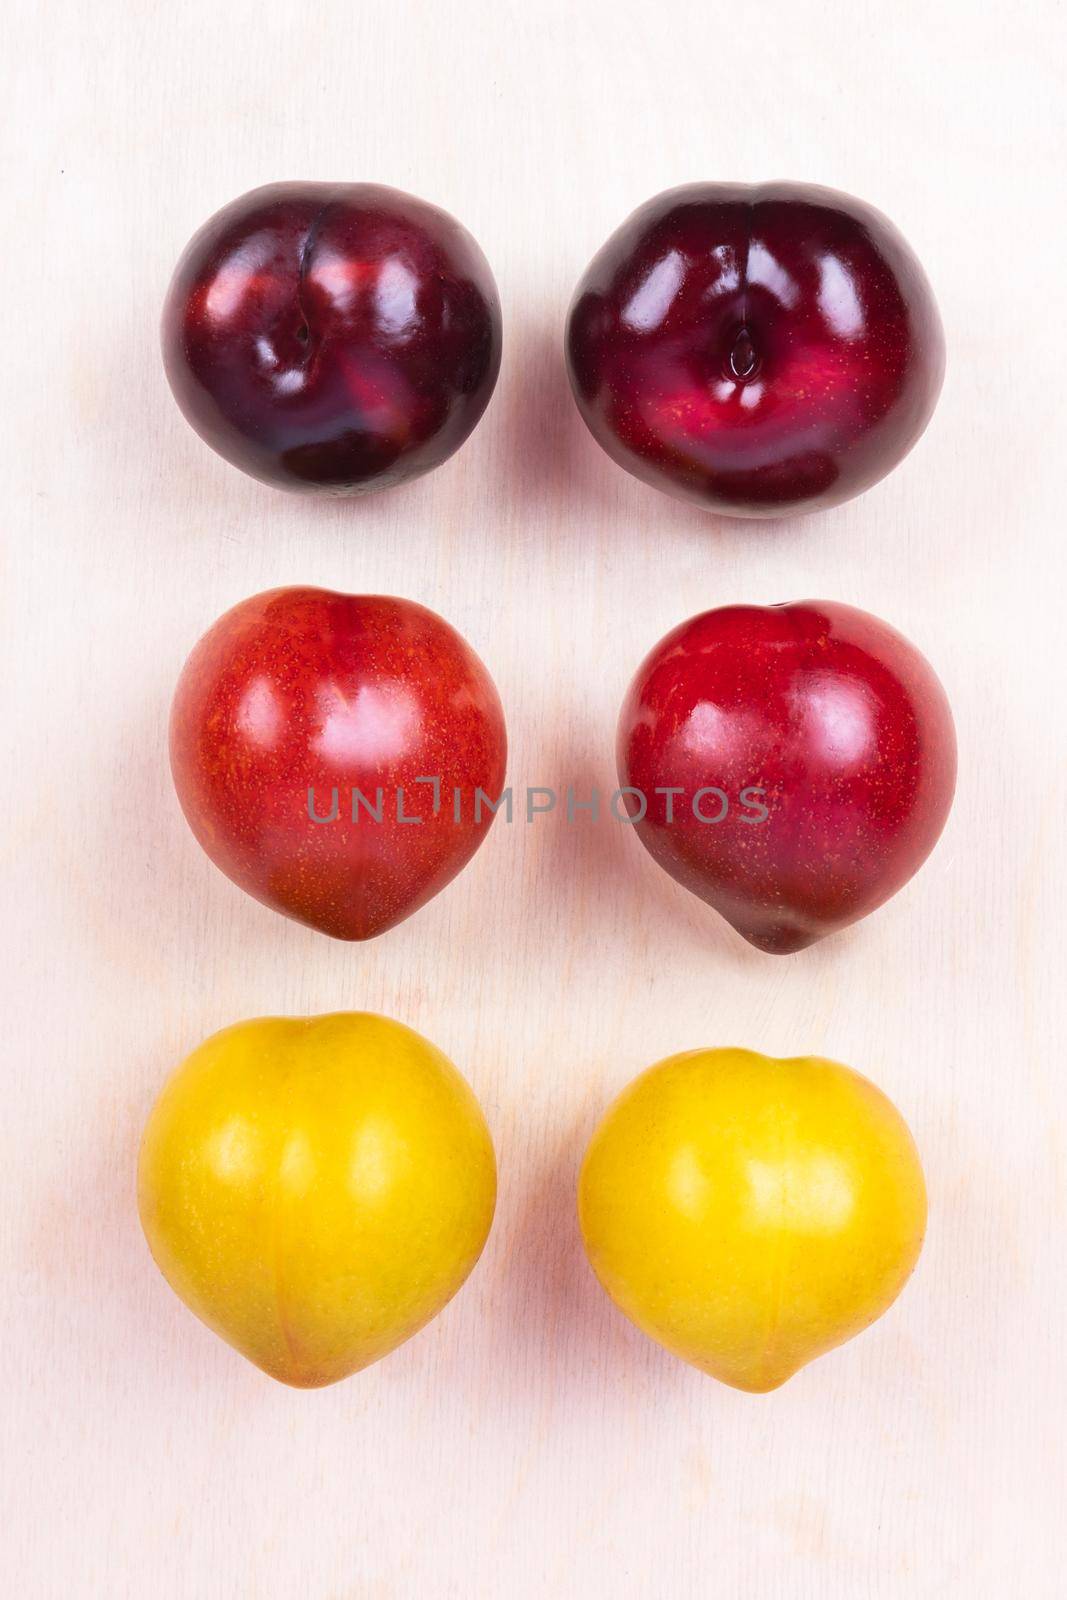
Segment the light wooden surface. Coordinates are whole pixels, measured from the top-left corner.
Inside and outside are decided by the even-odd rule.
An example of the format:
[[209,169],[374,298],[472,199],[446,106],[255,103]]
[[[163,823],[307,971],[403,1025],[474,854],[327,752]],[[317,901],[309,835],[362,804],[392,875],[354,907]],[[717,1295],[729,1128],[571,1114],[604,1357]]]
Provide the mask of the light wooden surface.
[[[282,5],[39,0],[4,24],[3,485],[5,1089],[2,1140],[4,1593],[30,1597],[293,1600],[767,1597],[784,1600],[1062,1595],[1064,1342],[1064,498],[1063,7],[707,3],[703,0]],[[466,874],[419,916],[368,947],[338,945],[259,908],[210,867],[180,818],[164,759],[168,697],[187,650],[219,612],[246,594],[287,581],[408,595],[446,614],[494,671],[509,717],[512,783],[611,787],[614,715],[633,667],[669,625],[720,601],[837,597],[883,614],[930,654],[956,708],[962,757],[959,799],[941,847],[912,886],[859,929],[791,959],[760,956],[660,872],[621,825],[498,825]],[[481,1095],[497,1141],[502,1187],[495,1232],[477,1273],[441,1319],[385,1363],[338,1387],[306,1395],[270,1383],[193,1320],[152,1268],[135,1216],[132,1174],[141,1123],[165,1075],[204,1035],[240,1017],[342,1007],[379,1009],[413,1024],[449,1052]],[[871,494],[829,514],[767,526],[721,522],[645,489],[613,466],[584,432],[565,387],[559,336],[573,282],[607,233],[639,202],[673,183],[707,177],[812,179],[863,195],[894,217],[927,265],[945,317],[951,366],[939,413],[913,457]],[[576,1163],[599,1109],[638,1069],[678,1048],[726,1043],[835,1056],[874,1076],[912,1123],[929,1175],[932,1229],[918,1272],[895,1309],[869,1333],[764,1399],[723,1389],[650,1345],[609,1307],[583,1263],[572,1213]],[[205,215],[250,186],[287,176],[383,180],[443,204],[473,230],[496,270],[505,312],[505,368],[486,419],[457,458],[417,485],[357,503],[314,504],[256,486],[202,447],[170,402],[156,348],[157,311],[176,254]]]

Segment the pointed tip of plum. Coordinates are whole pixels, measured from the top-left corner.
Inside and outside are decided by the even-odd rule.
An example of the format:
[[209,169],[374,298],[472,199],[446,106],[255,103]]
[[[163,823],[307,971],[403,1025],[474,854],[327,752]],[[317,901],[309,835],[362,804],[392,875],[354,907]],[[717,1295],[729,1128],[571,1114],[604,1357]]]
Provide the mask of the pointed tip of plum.
[[770,1370],[756,1370],[750,1373],[712,1374],[730,1387],[742,1393],[760,1395],[772,1393],[782,1388],[801,1369],[797,1366],[790,1366],[785,1369],[777,1368]]
[[822,934],[784,924],[779,924],[758,928],[741,927],[734,924],[736,931],[753,947],[765,953],[783,955],[796,953],[809,947],[821,940]]

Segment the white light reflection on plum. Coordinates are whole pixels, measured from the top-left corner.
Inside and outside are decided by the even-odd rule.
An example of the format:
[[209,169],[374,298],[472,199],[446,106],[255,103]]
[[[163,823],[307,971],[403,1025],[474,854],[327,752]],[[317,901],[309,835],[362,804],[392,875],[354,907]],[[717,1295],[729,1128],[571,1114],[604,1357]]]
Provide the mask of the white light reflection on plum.
[[402,261],[392,258],[385,261],[379,273],[375,290],[376,317],[381,330],[394,337],[399,337],[411,331],[417,324],[416,294],[418,285],[416,277]]
[[745,1164],[748,1192],[750,1223],[757,1228],[775,1231],[784,1226],[793,1233],[821,1234],[838,1232],[848,1221],[857,1201],[849,1169],[833,1153],[815,1150],[807,1153],[796,1151],[779,1161],[750,1160]]
[[262,749],[269,750],[274,746],[282,728],[283,714],[274,686],[268,677],[261,675],[253,679],[243,694],[236,711],[235,719],[238,730],[245,739]]
[[415,699],[396,686],[384,690],[371,685],[360,686],[349,698],[335,683],[320,687],[316,694],[320,731],[312,743],[313,751],[331,761],[383,762],[402,756],[419,726],[419,706]]
[[635,332],[650,332],[661,325],[684,279],[685,259],[679,251],[673,250],[654,265],[622,310],[620,319]]
[[760,241],[756,240],[750,245],[747,268],[747,278],[750,283],[764,287],[784,308],[792,308],[798,300],[798,287],[791,276],[781,264]]
[[818,297],[820,310],[833,331],[842,339],[854,339],[862,333],[864,324],[863,309],[853,280],[844,264],[836,257],[826,256],[819,262],[820,284]]
[[829,672],[807,675],[794,687],[791,699],[802,717],[807,743],[836,766],[843,764],[858,765],[875,752],[877,733],[876,703],[868,690],[860,683],[842,679]]

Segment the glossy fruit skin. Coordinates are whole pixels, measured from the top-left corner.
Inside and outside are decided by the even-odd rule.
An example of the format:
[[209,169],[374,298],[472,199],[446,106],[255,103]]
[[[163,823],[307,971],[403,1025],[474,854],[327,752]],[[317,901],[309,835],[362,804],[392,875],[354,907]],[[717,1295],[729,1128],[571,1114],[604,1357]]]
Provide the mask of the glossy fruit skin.
[[927,1220],[922,1167],[910,1131],[890,1101],[869,1081],[846,1066],[815,1057],[778,1060],[745,1050],[717,1049],[678,1054],[648,1069],[630,1084],[607,1111],[588,1145],[579,1180],[578,1216],[589,1260],[607,1294],[643,1332],[701,1370],[742,1391],[765,1392],[779,1387],[802,1366],[862,1331],[893,1303],[918,1260]]
[[664,192],[637,210],[600,249],[577,286],[566,329],[567,360],[575,400],[593,435],[613,460],[645,483],[733,517],[779,516],[834,506],[869,488],[891,470],[914,445],[930,419],[942,385],[945,359],[943,331],[931,288],[915,255],[891,222],[870,205],[831,189],[776,181],[759,186],[699,183]]
[[[673,877],[716,909],[755,947],[773,953],[795,952],[865,916],[902,887],[931,852],[947,819],[955,786],[957,741],[944,690],[925,657],[889,625],[862,611],[834,602],[806,601],[778,606],[729,606],[703,613],[674,629],[648,655],[633,680],[621,710],[617,741],[619,782],[643,792],[648,811],[634,826],[646,848]],[[700,822],[690,800],[704,786],[718,787],[731,799],[750,787],[761,789],[766,820],[745,822],[742,808],[733,806],[720,822]],[[697,804],[702,815],[716,817],[722,802],[707,796]],[[684,792],[672,799],[654,791],[673,786]]]
[[294,1387],[314,1388],[341,1380],[389,1353],[437,1314],[466,1280],[486,1243],[495,1208],[496,1172],[492,1141],[479,1105],[466,1081],[436,1046],[396,1021],[368,1014],[342,1013],[310,1018],[264,1018],[237,1024],[211,1036],[172,1074],[149,1117],[141,1147],[137,1188],[141,1221],[153,1258],[170,1285],[203,1322],[269,1375]]
[[493,275],[477,243],[453,217],[420,199],[380,185],[285,182],[254,190],[221,209],[196,233],[180,259],[167,295],[162,322],[162,350],[167,377],[180,408],[196,432],[224,458],[262,482],[291,490],[354,494],[402,483],[441,465],[465,440],[482,416],[496,382],[501,356],[501,313]]
[[[506,732],[499,697],[487,670],[463,638],[443,619],[413,601],[381,596],[355,596],[311,588],[281,588],[247,599],[221,617],[195,647],[178,680],[170,719],[170,755],[175,787],[189,826],[215,865],[262,903],[338,939],[366,940],[396,925],[442,889],[474,854],[494,818],[487,805],[475,816],[476,791],[499,800],[506,767]],[[360,801],[353,821],[353,790],[358,790],[382,818],[377,822]],[[453,795],[461,789],[459,822]]]

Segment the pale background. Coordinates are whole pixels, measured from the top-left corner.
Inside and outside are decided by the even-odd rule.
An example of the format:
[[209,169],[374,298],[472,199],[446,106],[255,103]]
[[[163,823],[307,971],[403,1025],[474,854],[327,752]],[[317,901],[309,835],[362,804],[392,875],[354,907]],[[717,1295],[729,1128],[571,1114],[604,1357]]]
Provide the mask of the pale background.
[[[1063,7],[905,4],[507,3],[38,3],[5,22],[2,285],[4,546],[4,1091],[1,1130],[3,1590],[14,1597],[368,1600],[985,1597],[1062,1595],[1064,1505],[1064,738]],[[668,626],[713,603],[828,597],[876,610],[926,650],[949,689],[962,743],[959,796],[943,843],[914,884],[858,929],[790,959],[759,955],[659,871],[622,826],[498,825],[464,876],[412,921],[364,947],[336,944],[262,909],[212,868],[182,823],[165,764],[167,702],[185,654],[218,613],[250,592],[291,581],[402,594],[445,613],[495,673],[509,718],[511,782],[611,786],[614,715],[633,667]],[[462,1066],[487,1108],[502,1171],[498,1219],[482,1264],[444,1316],[383,1364],[325,1392],[297,1393],[272,1383],[194,1321],[152,1267],[134,1212],[134,1161],[142,1121],[167,1072],[208,1033],[241,1017],[348,1007],[383,1010],[423,1030]],[[564,385],[560,326],[573,285],[594,250],[635,205],[671,184],[706,178],[805,178],[855,192],[889,212],[927,265],[944,313],[951,365],[939,412],[912,458],[867,496],[827,515],[767,525],[722,522],[646,489],[614,467],[586,434]],[[622,1321],[587,1272],[572,1217],[576,1162],[599,1109],[642,1066],[684,1047],[725,1044],[836,1056],[873,1075],[911,1121],[932,1196],[930,1237],[915,1279],[883,1322],[770,1397],[739,1395],[673,1360]],[[157,311],[176,255],[206,215],[250,186],[285,177],[382,180],[444,205],[474,232],[496,270],[506,319],[503,376],[484,422],[456,458],[417,485],[354,503],[315,503],[261,488],[209,453],[172,405],[157,353]]]

